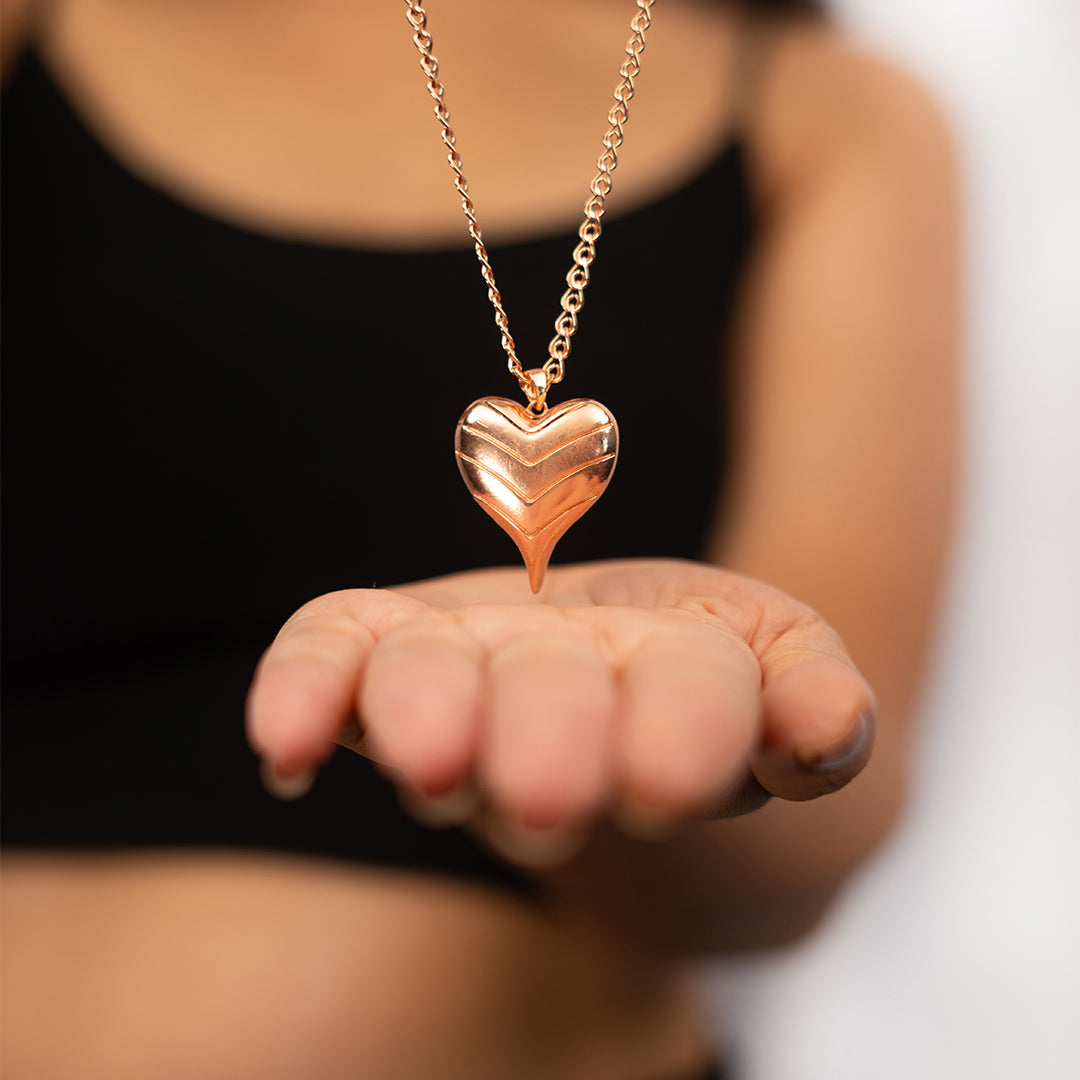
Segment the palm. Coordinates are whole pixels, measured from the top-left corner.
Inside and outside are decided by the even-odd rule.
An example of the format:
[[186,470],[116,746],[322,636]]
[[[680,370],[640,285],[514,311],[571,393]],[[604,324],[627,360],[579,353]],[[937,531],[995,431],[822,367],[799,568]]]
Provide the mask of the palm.
[[[287,774],[321,762],[356,715],[364,729],[364,746],[408,792],[436,795],[473,782],[496,814],[530,829],[559,829],[587,822],[604,810],[627,805],[674,817],[712,813],[747,779],[774,795],[806,799],[838,785],[861,768],[869,746],[857,746],[861,718],[872,712],[871,694],[829,627],[808,609],[776,590],[735,574],[699,564],[648,560],[554,568],[540,598],[533,599],[519,570],[479,571],[387,590],[354,590],[330,594],[307,604],[285,625],[260,667],[249,702],[249,732],[256,749]],[[837,746],[857,749],[829,762]]]

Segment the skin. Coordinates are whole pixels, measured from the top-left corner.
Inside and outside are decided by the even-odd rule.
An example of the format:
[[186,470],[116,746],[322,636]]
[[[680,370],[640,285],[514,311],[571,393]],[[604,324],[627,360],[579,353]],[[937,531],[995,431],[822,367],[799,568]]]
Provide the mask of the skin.
[[[273,786],[283,791],[341,743],[376,757],[420,816],[464,819],[506,856],[540,875],[554,899],[545,913],[476,887],[283,857],[195,853],[89,859],[46,853],[5,858],[5,1068],[11,1075],[108,1077],[188,1075],[612,1078],[690,1073],[708,1054],[703,1029],[679,976],[686,957],[786,943],[815,926],[840,886],[891,825],[902,799],[912,712],[946,549],[955,469],[956,215],[948,137],[934,107],[906,77],[851,51],[828,30],[794,22],[779,29],[749,123],[752,174],[766,225],[746,281],[736,338],[740,395],[733,485],[701,563],[637,562],[554,568],[539,598],[529,596],[523,571],[498,569],[384,590],[348,590],[312,600],[288,622],[262,661],[249,698],[248,731]],[[109,146],[133,169],[207,211],[279,234],[406,247],[460,244],[463,227],[410,48],[387,49],[404,31],[403,11],[330,2],[300,10],[290,3],[136,4],[60,4],[45,25],[44,52]],[[581,206],[580,161],[591,161],[613,76],[606,46],[625,37],[625,3],[561,4],[539,28],[524,6],[460,2],[435,37],[462,127],[469,117],[469,176],[489,241],[566,226]],[[736,39],[728,12],[673,2],[660,6],[611,204],[613,215],[674,187],[712,155],[729,121],[724,90]],[[570,39],[582,45],[575,80],[550,80],[550,58]],[[532,137],[507,156],[504,137],[525,115]],[[485,34],[519,42],[512,59],[489,47]],[[200,978],[194,955],[206,956],[215,978]],[[429,1040],[407,1039],[423,1013]],[[53,1037],[55,1015],[65,1016],[65,1040]]]
[[380,762],[400,784],[423,796],[441,796],[475,784],[488,812],[505,832],[539,832],[556,850],[608,809],[625,819],[644,812],[660,819],[726,815],[732,803],[760,805],[772,794],[807,800],[844,785],[870,757],[874,708],[872,694],[847,657],[839,638],[816,613],[763,584],[714,568],[688,563],[644,560],[555,569],[538,602],[531,602],[519,572],[505,569],[460,575],[394,590],[353,590],[322,597],[296,612],[263,659],[249,698],[249,736],[255,749],[284,776],[301,774],[325,759],[353,715],[363,717],[363,740],[354,744]]

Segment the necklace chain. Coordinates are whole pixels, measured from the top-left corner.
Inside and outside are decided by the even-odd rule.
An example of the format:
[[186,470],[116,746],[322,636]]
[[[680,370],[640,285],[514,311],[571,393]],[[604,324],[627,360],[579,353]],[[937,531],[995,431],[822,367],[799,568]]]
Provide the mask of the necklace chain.
[[440,127],[457,190],[494,311],[509,369],[533,406],[542,409],[547,387],[563,380],[565,362],[570,352],[570,338],[575,334],[601,230],[601,220],[612,185],[612,174],[617,165],[617,152],[623,141],[623,130],[629,115],[629,102],[633,95],[654,0],[637,0],[619,80],[614,92],[615,103],[607,115],[609,127],[603,139],[603,149],[597,161],[598,172],[591,183],[583,221],[578,230],[579,241],[573,252],[573,264],[566,277],[567,288],[561,299],[561,310],[555,322],[555,335],[549,345],[549,357],[540,370],[526,373],[517,357],[516,348],[469,194],[448,113],[431,35],[427,29],[427,13],[418,0],[405,0],[416,46]]

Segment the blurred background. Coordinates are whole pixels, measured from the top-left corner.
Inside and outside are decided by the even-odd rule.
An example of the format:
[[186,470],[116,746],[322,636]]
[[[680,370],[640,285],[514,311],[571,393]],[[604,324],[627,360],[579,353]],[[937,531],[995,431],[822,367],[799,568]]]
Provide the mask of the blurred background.
[[952,122],[965,184],[967,280],[967,480],[937,652],[923,701],[915,787],[904,823],[813,939],[797,949],[704,971],[705,990],[725,1015],[746,1080],[1020,1080],[1079,1076],[1075,1036],[1080,1017],[1080,398],[1080,2],[1068,0],[832,0],[831,8],[857,40],[914,72],[935,92]]

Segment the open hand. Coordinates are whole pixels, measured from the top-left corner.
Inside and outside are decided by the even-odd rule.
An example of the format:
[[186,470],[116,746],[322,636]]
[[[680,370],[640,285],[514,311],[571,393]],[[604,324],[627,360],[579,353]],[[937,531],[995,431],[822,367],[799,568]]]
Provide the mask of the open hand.
[[729,815],[759,806],[770,797],[811,799],[846,784],[866,763],[872,741],[873,696],[833,631],[813,611],[765,584],[710,566],[680,561],[640,560],[552,568],[540,597],[532,598],[521,570],[499,569],[466,573],[386,590],[346,590],[314,599],[292,616],[262,659],[248,699],[248,732],[252,745],[278,777],[297,776],[319,765],[340,741],[376,759],[415,806],[463,806],[462,793],[478,794],[489,833],[560,837],[582,831],[602,813],[627,822]]

